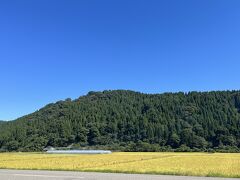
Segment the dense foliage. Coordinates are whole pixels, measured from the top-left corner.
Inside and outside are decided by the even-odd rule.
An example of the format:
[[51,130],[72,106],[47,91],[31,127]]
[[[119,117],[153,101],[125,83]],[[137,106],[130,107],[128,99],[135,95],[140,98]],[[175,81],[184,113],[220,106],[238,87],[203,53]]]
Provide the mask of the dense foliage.
[[240,91],[229,91],[177,93],[151,94],[144,94],[131,91],[118,90],[116,91],[90,92],[85,96],[83,96],[73,101],[69,99],[48,105],[36,112],[13,121],[4,123],[0,123],[0,147],[2,151],[38,151],[48,146],[61,147],[65,147],[69,145],[76,147],[104,147],[126,151],[168,151],[174,149],[177,151],[218,150],[237,151],[240,146]]

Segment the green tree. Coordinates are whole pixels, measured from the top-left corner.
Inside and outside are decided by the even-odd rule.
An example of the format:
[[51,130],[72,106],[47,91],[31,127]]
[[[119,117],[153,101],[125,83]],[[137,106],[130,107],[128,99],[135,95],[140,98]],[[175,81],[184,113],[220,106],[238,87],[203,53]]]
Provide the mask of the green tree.
[[179,147],[180,141],[180,137],[175,133],[173,133],[170,138],[169,141],[169,145],[174,148],[175,148]]

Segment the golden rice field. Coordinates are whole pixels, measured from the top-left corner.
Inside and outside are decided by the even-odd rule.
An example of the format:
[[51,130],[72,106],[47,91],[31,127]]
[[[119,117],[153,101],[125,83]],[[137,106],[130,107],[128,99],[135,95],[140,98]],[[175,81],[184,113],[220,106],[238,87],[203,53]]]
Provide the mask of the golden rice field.
[[217,153],[209,154],[211,153],[149,153],[142,152],[138,153],[116,153],[101,155],[83,155],[55,154],[33,153],[0,153],[0,168],[17,169],[61,170],[85,171],[108,172],[140,173],[159,174],[184,175],[201,176],[235,177],[240,177],[240,154],[234,153],[229,154]]

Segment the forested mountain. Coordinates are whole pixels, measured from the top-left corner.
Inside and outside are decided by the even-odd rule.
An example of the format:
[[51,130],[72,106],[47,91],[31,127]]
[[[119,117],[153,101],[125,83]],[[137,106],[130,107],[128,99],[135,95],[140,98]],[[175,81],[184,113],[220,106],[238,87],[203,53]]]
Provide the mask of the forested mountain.
[[145,94],[131,91],[119,90],[114,91],[92,92],[75,100],[68,99],[53,104],[49,104],[40,110],[26,116],[20,118],[14,121],[6,122],[0,125],[0,147],[2,151],[6,150],[11,151],[38,151],[48,146],[61,147],[65,147],[72,144],[76,147],[85,147],[98,146],[127,151],[159,151],[175,149],[180,151],[195,150],[232,148],[237,151],[240,146],[240,91],[193,92],[183,93]]
[[0,126],[6,122],[7,121],[4,121],[0,120]]

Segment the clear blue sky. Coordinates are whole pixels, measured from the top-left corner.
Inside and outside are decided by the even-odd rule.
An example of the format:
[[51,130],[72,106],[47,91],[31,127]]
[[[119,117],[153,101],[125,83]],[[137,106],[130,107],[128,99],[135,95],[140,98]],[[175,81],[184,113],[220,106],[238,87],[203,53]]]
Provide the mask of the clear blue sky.
[[20,0],[2,0],[0,4],[0,119],[7,120],[16,118],[34,111],[49,103],[69,97],[76,98],[91,90],[120,89],[128,89],[150,93],[185,91],[199,91],[240,89],[240,0],[234,0],[123,0]]

